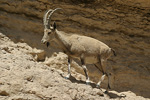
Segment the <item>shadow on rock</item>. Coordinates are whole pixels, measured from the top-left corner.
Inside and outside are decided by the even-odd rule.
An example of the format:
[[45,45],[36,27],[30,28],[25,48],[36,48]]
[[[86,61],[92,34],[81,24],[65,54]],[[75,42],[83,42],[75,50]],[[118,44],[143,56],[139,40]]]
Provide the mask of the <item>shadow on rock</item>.
[[110,92],[106,92],[108,93],[104,93],[110,98],[112,99],[119,98],[117,99],[125,98],[127,96],[124,94],[118,95],[118,94]]
[[[125,98],[127,96],[124,94],[118,95],[117,93],[107,92],[103,92],[103,93],[111,99],[120,98],[118,99]],[[69,80],[73,83],[84,84],[86,84],[86,82],[82,80],[77,80],[75,77],[71,76],[70,77],[68,80]],[[91,83],[89,84],[92,88],[96,88],[96,84],[95,83]],[[66,77],[61,74],[61,78],[62,77],[66,79]],[[99,89],[102,91],[101,88]],[[98,88],[97,87],[97,89],[98,89]]]
[[[82,80],[77,80],[75,77],[71,76],[70,77],[68,80],[69,80],[73,83],[84,84],[86,84],[86,82]],[[89,83],[91,84],[87,84],[89,85],[93,88],[96,88],[96,84],[94,83]],[[66,77],[61,74],[62,77],[66,79]]]

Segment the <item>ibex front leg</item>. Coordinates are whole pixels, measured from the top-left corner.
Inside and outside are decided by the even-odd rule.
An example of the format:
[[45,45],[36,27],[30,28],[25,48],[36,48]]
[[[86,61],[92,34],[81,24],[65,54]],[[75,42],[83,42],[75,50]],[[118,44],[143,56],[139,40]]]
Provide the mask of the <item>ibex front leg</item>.
[[87,70],[84,59],[85,58],[81,57],[81,61],[82,67],[85,73],[86,79],[86,84],[89,85],[90,83],[90,82]]
[[66,77],[64,78],[69,79],[71,75],[71,67],[70,69],[71,65],[71,61],[72,61],[68,56],[68,73]]

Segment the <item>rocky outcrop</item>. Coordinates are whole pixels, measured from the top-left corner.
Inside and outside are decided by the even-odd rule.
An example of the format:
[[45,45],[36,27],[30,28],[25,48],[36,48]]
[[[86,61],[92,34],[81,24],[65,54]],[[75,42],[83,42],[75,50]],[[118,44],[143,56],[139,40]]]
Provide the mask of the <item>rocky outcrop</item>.
[[[149,68],[150,62],[149,63],[150,55],[150,33],[149,35],[150,27],[150,12],[149,14],[150,8],[150,4],[148,0],[123,0],[125,1],[119,0],[95,0],[92,3],[91,0],[77,0],[74,2],[76,0],[35,0],[37,1],[29,0],[24,1],[12,0],[14,1],[8,0],[0,0],[0,31],[9,36],[12,41],[17,42],[27,42],[30,46],[45,49],[47,55],[57,50],[51,48],[49,49],[39,43],[42,37],[43,33],[42,17],[45,11],[50,8],[55,8],[60,7],[64,9],[64,12],[59,12],[54,15],[52,19],[57,21],[56,22],[59,30],[62,30],[66,32],[71,33],[81,34],[93,37],[104,42],[116,50],[118,57],[113,57],[109,60],[108,67],[112,67],[113,78],[112,85],[112,90],[122,91],[126,91],[130,90],[139,95],[146,97],[150,97],[149,93],[150,91],[149,83],[150,81],[150,66]],[[95,82],[99,79],[100,75],[93,66],[89,66],[91,79]],[[37,55],[33,54],[38,60]],[[1,94],[7,94],[2,91]]]

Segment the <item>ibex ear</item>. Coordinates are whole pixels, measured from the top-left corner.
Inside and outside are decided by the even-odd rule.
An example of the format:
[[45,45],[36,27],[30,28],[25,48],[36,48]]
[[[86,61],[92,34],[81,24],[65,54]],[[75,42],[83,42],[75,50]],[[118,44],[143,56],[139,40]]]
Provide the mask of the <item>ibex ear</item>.
[[56,23],[54,21],[53,26],[54,31],[56,28]]

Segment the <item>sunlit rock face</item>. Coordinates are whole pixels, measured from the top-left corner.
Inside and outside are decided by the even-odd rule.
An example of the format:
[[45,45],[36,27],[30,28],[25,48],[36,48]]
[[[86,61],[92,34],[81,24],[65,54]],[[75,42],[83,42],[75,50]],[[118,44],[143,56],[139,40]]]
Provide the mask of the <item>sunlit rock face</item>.
[[[57,25],[57,29],[67,32],[69,34],[80,34],[92,37],[97,39],[105,43],[116,50],[117,57],[112,56],[108,63],[108,67],[110,67],[110,71],[112,74],[112,79],[111,84],[113,90],[122,91],[126,91],[130,90],[139,95],[146,97],[150,97],[150,89],[149,85],[150,81],[150,23],[150,1],[148,0],[95,0],[55,0],[57,1],[49,0],[35,0],[37,1],[29,0],[22,1],[20,0],[0,0],[0,31],[7,35],[9,38],[15,42],[25,42],[31,46],[42,49],[46,50],[46,55],[50,56],[53,52],[58,50],[52,48],[48,48],[40,43],[43,33],[43,16],[46,10],[50,9],[54,9],[59,7],[64,9],[64,11],[59,11],[53,15],[52,20],[53,21],[55,20]],[[100,72],[95,69],[91,64],[88,68],[90,72],[90,76],[93,81],[97,82],[101,76]],[[104,88],[106,85],[106,80],[103,84]]]

